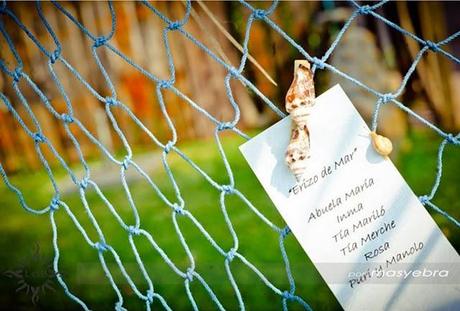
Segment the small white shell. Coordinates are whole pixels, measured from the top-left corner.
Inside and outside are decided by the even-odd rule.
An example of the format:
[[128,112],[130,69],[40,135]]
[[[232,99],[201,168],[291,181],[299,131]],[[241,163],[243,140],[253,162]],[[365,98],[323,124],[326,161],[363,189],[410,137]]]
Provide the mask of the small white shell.
[[391,140],[386,137],[385,137],[374,132],[371,132],[370,135],[372,140],[372,144],[377,153],[378,153],[383,156],[387,156],[392,152],[393,148],[393,146]]

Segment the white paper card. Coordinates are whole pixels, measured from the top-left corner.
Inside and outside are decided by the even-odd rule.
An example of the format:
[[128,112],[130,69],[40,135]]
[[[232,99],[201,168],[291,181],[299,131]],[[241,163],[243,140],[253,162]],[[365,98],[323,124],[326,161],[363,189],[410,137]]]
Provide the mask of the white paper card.
[[311,156],[303,182],[297,182],[285,163],[285,151],[289,141],[292,123],[288,116],[239,147],[245,158],[295,236],[345,310],[460,310],[459,256],[397,170],[391,161],[377,154],[372,147],[368,127],[338,84],[317,98],[308,122],[311,140]]

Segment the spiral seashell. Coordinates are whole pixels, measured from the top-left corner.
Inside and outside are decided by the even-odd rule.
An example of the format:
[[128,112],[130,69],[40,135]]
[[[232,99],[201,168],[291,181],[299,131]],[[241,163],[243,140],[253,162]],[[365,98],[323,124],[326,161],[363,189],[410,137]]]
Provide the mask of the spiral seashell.
[[312,73],[310,69],[310,64],[306,61],[301,61],[299,60],[295,62],[295,67],[294,78],[286,95],[285,104],[287,112],[290,113],[292,120],[299,126],[307,125],[307,118],[314,103],[315,93]]
[[290,142],[287,148],[285,159],[288,166],[299,182],[306,169],[307,165],[307,161],[310,156],[310,144],[309,131],[307,125],[308,117],[314,104],[315,93],[313,81],[313,76],[308,61],[302,60],[295,60],[294,78],[285,98],[286,110],[290,113],[293,124]]
[[374,148],[377,152],[378,153],[383,156],[387,156],[392,152],[393,148],[393,146],[391,140],[386,137],[385,137],[374,132],[371,132],[370,134],[372,142],[372,144]]
[[291,135],[291,139],[286,151],[285,159],[287,164],[291,171],[295,176],[298,181],[300,181],[303,174],[306,169],[307,165],[307,160],[310,156],[310,142],[308,130],[305,124],[304,128],[299,127],[295,127],[292,131]]

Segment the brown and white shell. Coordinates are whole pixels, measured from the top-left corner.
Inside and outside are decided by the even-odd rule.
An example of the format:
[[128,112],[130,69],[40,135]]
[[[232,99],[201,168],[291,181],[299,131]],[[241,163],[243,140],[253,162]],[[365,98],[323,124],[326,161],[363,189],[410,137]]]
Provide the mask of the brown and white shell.
[[306,125],[307,121],[307,118],[314,103],[315,96],[315,92],[312,73],[308,61],[296,61],[294,73],[294,78],[286,95],[285,101],[286,111],[290,114],[293,121],[299,126]]
[[314,103],[315,93],[312,73],[308,61],[301,60],[295,62],[294,77],[293,81],[286,95],[286,110],[290,113],[293,125],[290,142],[286,151],[285,160],[289,168],[299,182],[307,167],[308,158],[310,157],[310,144],[309,131],[307,125],[309,115]]
[[286,151],[286,155],[285,159],[287,164],[291,171],[295,176],[297,180],[300,180],[307,167],[307,160],[310,156],[310,142],[308,130],[305,124],[303,127],[297,127],[293,129],[292,128],[291,139]]

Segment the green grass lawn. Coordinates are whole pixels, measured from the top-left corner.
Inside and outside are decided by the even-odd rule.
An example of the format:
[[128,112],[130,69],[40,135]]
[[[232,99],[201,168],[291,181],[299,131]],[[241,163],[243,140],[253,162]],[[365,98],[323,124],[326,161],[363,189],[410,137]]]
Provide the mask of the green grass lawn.
[[[52,256],[50,215],[34,216],[21,209],[16,197],[1,183],[0,190],[0,235],[0,259],[2,271],[17,268],[22,263],[33,270],[42,262],[50,263]],[[56,211],[61,272],[71,290],[95,310],[112,309],[117,299],[101,268],[96,250],[87,245],[63,209]],[[279,235],[266,225],[237,196],[226,196],[225,203],[239,240],[239,252],[259,268],[274,285],[282,290],[289,289],[288,282],[278,242]],[[219,192],[178,156],[172,153],[168,158],[188,209],[201,223],[224,249],[232,248],[232,240],[219,204]],[[158,244],[181,270],[185,271],[190,263],[175,231],[170,208],[162,202],[146,182],[136,181],[129,186],[141,218],[141,227],[150,232]],[[224,259],[187,218],[179,217],[177,221],[196,260],[196,271],[204,277],[227,309],[234,310],[239,307],[225,270]],[[419,134],[411,136],[398,159],[397,166],[417,194],[427,194],[434,180],[437,147],[440,141],[437,137]],[[297,288],[295,292],[317,310],[336,310],[341,308],[291,233],[285,242]],[[161,294],[174,310],[190,310],[190,305],[185,293],[184,280],[169,268],[143,236],[135,237],[135,243],[155,285],[155,291]],[[238,150],[243,139],[224,134],[223,144],[235,176],[236,186],[271,221],[280,227],[285,225]],[[128,236],[93,190],[87,190],[86,198],[108,241],[116,250],[139,289],[145,293],[147,287],[138,268],[128,241]],[[31,296],[23,290],[16,292],[18,280],[1,274],[0,308],[23,310],[37,309],[56,310],[80,309],[66,297],[57,283],[53,281],[52,286],[56,291],[48,289],[40,293],[38,302],[32,305]],[[236,258],[231,264],[231,269],[249,310],[277,310],[281,308],[281,297],[265,286],[257,276]],[[460,187],[460,160],[458,147],[447,146],[445,154],[444,165],[445,172],[439,192],[434,202],[458,219],[460,218],[460,202],[458,194]],[[223,184],[228,183],[224,166],[213,140],[180,144],[180,148],[217,182]],[[37,172],[33,175],[18,174],[10,180],[21,189],[32,207],[39,208],[47,205],[51,199],[47,177]],[[110,200],[125,222],[133,224],[134,220],[122,187],[118,184],[103,188],[104,195]],[[107,262],[125,298],[125,308],[139,310],[143,305],[123,278],[110,255],[106,253]],[[63,198],[94,241],[99,239],[88,218],[78,194],[74,193]],[[457,250],[460,245],[459,229],[440,215],[432,215]],[[200,308],[206,310],[216,309],[199,282],[194,281],[191,286],[193,294]],[[159,167],[152,177],[167,197],[174,201],[174,190],[163,169]],[[40,257],[31,254],[37,242],[40,247]],[[300,305],[290,301],[289,306],[293,310],[301,309]],[[63,177],[63,172],[57,172],[58,179]]]

